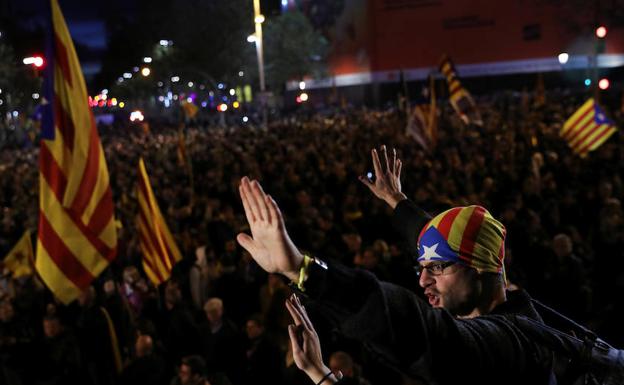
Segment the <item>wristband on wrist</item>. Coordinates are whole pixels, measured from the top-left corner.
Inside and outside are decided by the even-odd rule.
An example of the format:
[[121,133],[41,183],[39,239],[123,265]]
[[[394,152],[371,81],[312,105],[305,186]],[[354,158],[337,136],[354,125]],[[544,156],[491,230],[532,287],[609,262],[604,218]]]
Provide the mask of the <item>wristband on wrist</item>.
[[299,290],[303,292],[305,289],[303,285],[305,281],[307,275],[307,271],[310,264],[313,260],[313,258],[312,258],[306,254],[304,254],[304,260],[299,272],[299,277],[298,281],[296,285]]
[[308,256],[307,254],[304,254],[304,260],[301,267],[299,271],[299,276],[297,281],[293,281],[292,285],[298,287],[296,288],[302,292],[305,292],[304,284],[308,277],[308,273],[310,268],[313,264],[316,265],[322,269],[327,270],[329,266],[325,262],[317,258]]
[[332,376],[334,374],[331,370],[326,374],[324,375],[316,385],[320,385]]

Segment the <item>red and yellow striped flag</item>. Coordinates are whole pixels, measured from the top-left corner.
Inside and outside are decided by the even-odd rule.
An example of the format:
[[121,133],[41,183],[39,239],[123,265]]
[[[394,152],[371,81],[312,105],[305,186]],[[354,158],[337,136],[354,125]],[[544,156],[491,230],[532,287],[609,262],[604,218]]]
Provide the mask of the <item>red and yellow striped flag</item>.
[[75,49],[57,0],[50,0],[52,22],[47,57],[46,79],[44,93],[48,102],[43,111],[42,139],[40,146],[40,205],[36,268],[42,279],[54,294],[65,304],[73,301],[106,268],[116,255],[117,239],[114,217],[114,208],[106,163],[93,116],[89,106],[87,90]]
[[593,98],[590,98],[566,121],[560,131],[560,135],[568,144],[572,148],[573,152],[583,157],[603,144],[616,130],[614,123],[605,114]]
[[482,126],[483,122],[480,114],[472,97],[465,87],[463,87],[457,75],[457,73],[451,60],[448,56],[444,55],[442,58],[440,65],[440,72],[442,72],[446,78],[448,83],[450,98],[449,96],[450,102],[453,108],[465,124],[469,124],[470,123]]
[[155,285],[159,285],[169,279],[172,269],[176,262],[180,261],[182,257],[180,252],[165,222],[153,193],[142,157],[139,162],[139,177],[137,189],[137,194],[139,202],[139,214],[137,220],[140,237],[140,245],[143,256],[143,266],[147,276]]

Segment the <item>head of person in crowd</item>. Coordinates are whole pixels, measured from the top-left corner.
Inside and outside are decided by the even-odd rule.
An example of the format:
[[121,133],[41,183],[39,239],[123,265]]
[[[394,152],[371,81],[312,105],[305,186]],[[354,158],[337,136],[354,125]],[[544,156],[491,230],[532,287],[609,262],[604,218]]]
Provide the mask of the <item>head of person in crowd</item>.
[[123,273],[123,279],[124,283],[133,286],[140,280],[140,275],[138,269],[134,266],[128,266],[124,268]]
[[343,351],[336,351],[330,355],[328,364],[332,372],[336,373],[342,373],[343,376],[348,378],[355,377],[356,374],[355,369],[355,364],[352,357],[347,353]]
[[205,361],[201,356],[195,355],[183,357],[178,371],[178,375],[181,385],[195,385],[204,384],[206,380],[205,378],[206,374],[206,365]]
[[96,300],[96,292],[94,286],[90,286],[84,290],[80,295],[78,298],[78,303],[81,307],[88,308],[94,305]]
[[484,208],[480,206],[453,207],[433,218],[421,230],[418,240],[418,257],[419,283],[432,306],[443,308],[460,317],[473,317],[489,313],[495,307],[506,300],[505,291],[506,282],[504,267],[505,236],[506,232],[505,227]]
[[10,322],[13,318],[15,314],[13,305],[9,299],[4,299],[0,301],[0,323],[6,323]]
[[353,263],[355,265],[368,270],[374,270],[378,265],[380,261],[379,259],[379,255],[377,254],[372,246],[370,246],[365,248],[361,255],[359,254],[355,255]]
[[154,347],[153,340],[151,336],[143,334],[144,335],[138,335],[135,342],[135,354],[137,358],[145,357],[153,353]]
[[264,331],[264,322],[260,314],[254,314],[247,320],[246,325],[245,331],[247,336],[250,340],[255,340],[259,338],[263,335]]
[[179,283],[174,279],[169,279],[166,284],[165,289],[165,303],[168,308],[172,308],[178,304],[182,301],[182,292]]
[[45,337],[49,339],[53,339],[60,335],[63,330],[63,326],[58,316],[54,315],[46,315],[43,320],[43,328]]
[[207,300],[204,306],[204,311],[207,319],[211,325],[219,325],[222,321],[224,309],[223,306],[223,301],[219,298],[214,297]]
[[554,236],[552,243],[552,247],[555,254],[558,258],[564,258],[572,254],[573,250],[573,244],[571,238],[565,234],[561,233]]

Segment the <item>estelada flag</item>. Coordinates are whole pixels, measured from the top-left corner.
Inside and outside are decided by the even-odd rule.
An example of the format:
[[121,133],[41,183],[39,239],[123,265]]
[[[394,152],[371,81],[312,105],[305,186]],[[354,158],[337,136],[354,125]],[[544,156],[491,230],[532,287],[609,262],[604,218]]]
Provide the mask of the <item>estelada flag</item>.
[[50,0],[51,26],[48,36],[47,61],[44,94],[48,103],[44,106],[42,124],[42,137],[40,145],[40,203],[36,266],[39,275],[56,297],[66,304],[76,299],[109,264],[116,256],[117,240],[112,195],[106,163],[93,115],[88,103],[88,95],[80,64],[70,35],[57,0]]
[[617,130],[613,121],[609,119],[599,105],[595,102],[593,98],[589,98],[565,123],[560,131],[560,136],[565,140],[575,153],[584,158],[590,151],[595,150],[607,140]]

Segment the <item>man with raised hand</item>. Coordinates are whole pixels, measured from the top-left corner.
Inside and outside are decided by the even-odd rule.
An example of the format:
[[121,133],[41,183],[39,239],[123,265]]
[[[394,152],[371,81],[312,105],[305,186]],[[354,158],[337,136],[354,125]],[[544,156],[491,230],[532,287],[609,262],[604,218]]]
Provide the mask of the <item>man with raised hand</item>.
[[547,383],[551,375],[550,365],[552,360],[551,350],[533,341],[518,327],[516,316],[499,316],[477,317],[471,320],[460,320],[445,310],[433,308],[408,290],[379,280],[367,271],[346,268],[337,264],[329,264],[301,253],[290,239],[280,210],[274,199],[264,193],[260,184],[245,177],[241,181],[240,194],[252,234],[239,234],[237,240],[266,272],[283,274],[311,299],[316,301],[324,315],[347,336],[360,340],[385,363],[414,379],[426,383],[452,384],[461,381],[485,383]]
[[[418,254],[419,281],[431,306],[406,289],[378,280],[369,272],[322,261],[299,251],[290,238],[277,203],[263,191],[258,182],[243,178],[240,187],[240,194],[252,235],[238,234],[238,241],[266,271],[286,275],[297,289],[316,302],[326,317],[347,336],[361,341],[385,363],[412,378],[427,383],[478,382],[482,384],[504,382],[510,384],[522,383],[547,384],[555,383],[555,365],[559,366],[558,374],[565,380],[558,383],[574,383],[592,366],[592,374],[599,373],[612,381],[623,373],[624,353],[598,341],[607,348],[601,351],[592,338],[584,341],[544,326],[529,296],[524,291],[505,292],[504,251],[505,227],[481,206],[455,207],[432,218],[408,200],[401,190],[400,177],[402,164],[394,152],[391,164],[384,145],[381,149],[385,169],[381,164],[377,151],[371,150],[376,181],[360,178],[375,195],[388,203],[394,210],[394,225]],[[570,321],[572,328],[595,338],[594,334]],[[541,306],[551,317],[556,312]],[[604,365],[604,370],[596,371],[595,365]],[[454,370],[447,370],[450,362]]]
[[483,207],[474,205],[452,208],[432,218],[430,215],[410,201],[402,191],[400,182],[402,163],[393,148],[391,161],[385,145],[380,147],[380,155],[376,149],[372,149],[371,154],[376,179],[373,181],[363,176],[359,178],[375,196],[384,201],[393,209],[393,224],[395,229],[406,241],[410,252],[417,255],[419,282],[430,304],[434,307],[444,308],[457,317],[469,318],[490,313],[516,313],[541,321],[541,317],[536,310],[529,295],[524,291],[506,292],[504,260],[506,230],[504,226]]

